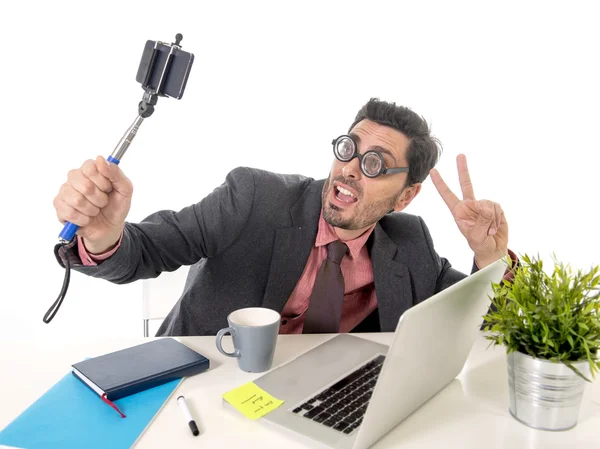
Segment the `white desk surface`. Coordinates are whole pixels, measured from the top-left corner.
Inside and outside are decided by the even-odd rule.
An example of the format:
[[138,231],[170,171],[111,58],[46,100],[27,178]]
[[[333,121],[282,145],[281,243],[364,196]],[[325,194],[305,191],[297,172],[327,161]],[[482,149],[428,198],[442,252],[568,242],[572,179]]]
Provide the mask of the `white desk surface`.
[[[524,448],[600,448],[600,382],[596,381],[587,387],[577,427],[567,431],[551,432],[532,429],[511,418],[508,409],[508,392],[505,351],[501,347],[487,349],[489,342],[481,338],[475,344],[461,374],[448,386],[376,444],[375,449],[396,448]],[[185,379],[136,444],[135,449],[152,448],[283,448],[290,449],[306,447],[291,435],[274,430],[257,421],[251,421],[222,406],[221,394],[260,376],[240,371],[235,359],[224,357],[216,349],[213,337],[184,337],[181,341],[211,359],[211,368],[207,372]],[[71,364],[84,358],[103,354],[147,341],[143,339],[88,339],[78,336],[71,341],[18,338],[0,341],[0,430],[9,423],[71,369]],[[273,366],[281,365],[331,337],[331,335],[279,336]],[[192,435],[176,402],[178,394],[184,394],[201,431],[197,438]],[[365,338],[388,344],[393,334],[361,334]],[[228,336],[225,341],[226,348],[232,348]]]

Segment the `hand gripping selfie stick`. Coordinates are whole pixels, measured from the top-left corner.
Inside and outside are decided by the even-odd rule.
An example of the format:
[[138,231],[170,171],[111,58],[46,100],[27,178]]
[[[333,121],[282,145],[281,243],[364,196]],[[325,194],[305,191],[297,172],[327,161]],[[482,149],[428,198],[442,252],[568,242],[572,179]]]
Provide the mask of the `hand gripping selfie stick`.
[[[151,90],[147,90],[144,94],[143,99],[138,105],[139,114],[131,126],[127,130],[112,153],[107,159],[108,162],[118,165],[131,143],[144,119],[150,117],[154,111],[154,105],[156,104],[158,95]],[[59,243],[69,243],[74,237],[79,226],[67,221],[59,235]]]
[[[141,83],[144,90],[142,101],[138,104],[138,115],[133,123],[127,130],[107,160],[110,163],[118,165],[132,142],[144,120],[152,115],[159,96],[181,99],[183,94],[194,58],[193,54],[182,51],[180,43],[184,36],[177,33],[175,43],[168,44],[157,41],[147,41],[137,74],[136,80]],[[62,303],[68,287],[70,276],[70,261],[65,246],[73,240],[79,226],[67,221],[59,235],[59,244],[63,247],[66,272],[62,288],[58,298],[46,313],[43,320],[47,324],[52,320]]]

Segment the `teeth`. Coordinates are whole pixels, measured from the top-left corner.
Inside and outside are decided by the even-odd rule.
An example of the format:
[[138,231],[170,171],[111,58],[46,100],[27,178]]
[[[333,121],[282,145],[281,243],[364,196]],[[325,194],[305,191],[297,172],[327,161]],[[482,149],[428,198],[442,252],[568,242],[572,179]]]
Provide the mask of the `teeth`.
[[350,196],[354,198],[355,198],[355,195],[354,195],[349,191],[339,186],[337,186],[338,190],[345,195]]

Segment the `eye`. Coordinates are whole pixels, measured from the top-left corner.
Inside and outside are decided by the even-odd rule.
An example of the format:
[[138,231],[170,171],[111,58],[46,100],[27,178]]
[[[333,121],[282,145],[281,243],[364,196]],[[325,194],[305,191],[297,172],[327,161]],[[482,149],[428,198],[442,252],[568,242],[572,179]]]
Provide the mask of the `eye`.
[[365,170],[368,174],[373,175],[379,173],[382,168],[382,161],[376,154],[370,153],[364,157],[363,161],[363,165]]
[[349,160],[353,156],[354,152],[354,144],[351,139],[346,138],[342,138],[337,142],[336,147],[336,151],[341,160]]

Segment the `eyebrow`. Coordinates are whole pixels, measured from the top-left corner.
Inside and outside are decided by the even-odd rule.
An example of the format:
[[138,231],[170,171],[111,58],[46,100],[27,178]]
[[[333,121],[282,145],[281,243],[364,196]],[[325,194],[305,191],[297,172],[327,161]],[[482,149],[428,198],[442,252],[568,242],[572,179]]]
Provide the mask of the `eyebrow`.
[[[393,152],[386,148],[379,146],[370,147],[370,150],[375,150],[381,153],[383,153],[389,155],[393,160],[395,165],[397,165],[397,161]],[[360,137],[357,134],[353,133],[349,133],[350,136],[358,145],[361,141]]]

